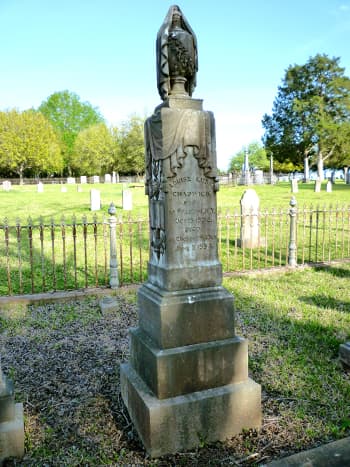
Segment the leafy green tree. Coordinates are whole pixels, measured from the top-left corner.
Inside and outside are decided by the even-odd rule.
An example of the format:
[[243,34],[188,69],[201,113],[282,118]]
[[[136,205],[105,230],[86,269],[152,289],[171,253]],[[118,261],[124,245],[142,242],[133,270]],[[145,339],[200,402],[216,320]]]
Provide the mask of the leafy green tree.
[[60,148],[59,141],[56,134],[49,121],[41,114],[33,110],[21,112],[15,110],[11,110],[6,112],[0,112],[0,166],[4,169],[19,175],[21,184],[23,181],[23,176],[25,171],[31,170],[35,175],[39,175],[43,173],[57,173],[62,169],[63,163]]
[[340,67],[338,58],[330,58],[326,55],[317,54],[315,57],[311,57],[305,65],[295,65],[288,68],[280,86],[273,106],[272,115],[264,115],[262,122],[265,132],[263,139],[265,147],[268,153],[272,152],[275,159],[281,162],[288,161],[300,165],[304,164],[305,178],[308,178],[308,168],[309,162],[315,161],[317,165],[318,177],[323,180],[323,168],[325,163],[331,164],[332,160],[339,159],[347,144],[346,133],[343,126],[350,118],[350,79],[344,75],[344,68]]
[[111,133],[104,123],[99,123],[81,131],[75,140],[74,148],[71,160],[72,168],[76,174],[84,174],[88,175],[99,174],[110,171],[113,165],[114,153],[116,149],[114,140]]
[[65,166],[67,173],[71,174],[71,159],[74,149],[74,143],[79,133],[83,130],[99,123],[105,122],[98,109],[94,107],[88,102],[81,102],[80,97],[76,94],[67,90],[56,92],[49,96],[47,100],[43,102],[38,109],[42,114],[46,116],[58,133],[62,141],[62,148]]
[[118,144],[119,148],[118,157],[118,171],[125,173],[135,173],[139,175],[144,172],[145,168],[144,153],[144,119],[134,115],[127,121],[123,123],[118,133]]
[[[257,141],[254,141],[249,144],[247,149],[249,157],[249,166],[255,169],[268,170],[269,166],[269,161],[267,157],[266,152],[263,146]],[[244,163],[246,147],[245,149],[244,147],[239,151],[231,158],[229,166],[229,171],[232,172],[237,171],[241,171]]]

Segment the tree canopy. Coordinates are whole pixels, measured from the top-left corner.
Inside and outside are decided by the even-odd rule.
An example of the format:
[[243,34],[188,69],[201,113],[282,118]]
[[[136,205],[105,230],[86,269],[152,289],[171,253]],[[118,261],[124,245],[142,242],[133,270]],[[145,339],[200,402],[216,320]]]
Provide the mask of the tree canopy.
[[42,102],[38,110],[49,120],[59,135],[62,141],[62,148],[65,165],[69,174],[71,171],[71,159],[74,149],[74,143],[79,133],[93,125],[105,122],[98,109],[94,107],[88,102],[81,102],[80,98],[76,93],[65,91],[56,92],[49,96],[46,101]]
[[330,58],[326,55],[318,55],[309,59],[305,65],[293,65],[288,68],[277,93],[271,115],[265,114],[262,121],[265,132],[263,139],[267,153],[272,153],[275,159],[281,162],[291,162],[297,166],[308,164],[309,160],[317,163],[319,179],[323,179],[323,166],[326,161],[328,165],[335,165],[346,162],[349,144],[350,100],[350,79],[344,75],[344,69],[339,64],[339,58]]
[[118,171],[125,173],[135,173],[139,175],[145,171],[144,148],[144,119],[135,115],[130,117],[130,119],[122,124],[118,133],[119,151],[117,161],[118,159]]
[[239,151],[231,158],[229,166],[229,171],[232,172],[237,171],[241,171],[244,161],[245,156],[245,152],[247,149],[249,157],[249,166],[255,169],[267,170],[269,167],[269,161],[268,161],[265,149],[258,141],[254,141],[249,144],[247,148],[243,148]]
[[113,167],[114,155],[117,149],[116,143],[111,132],[104,123],[99,123],[81,131],[78,135],[75,141],[71,162],[72,168],[76,174],[84,174],[88,175],[99,174],[103,172],[110,172]]
[[14,110],[4,112],[0,112],[0,167],[10,172],[17,173],[22,180],[25,171],[30,170],[32,174],[37,175],[44,173],[57,173],[62,169],[63,163],[60,148],[59,141],[54,130],[48,120],[41,114],[33,110],[21,112]]

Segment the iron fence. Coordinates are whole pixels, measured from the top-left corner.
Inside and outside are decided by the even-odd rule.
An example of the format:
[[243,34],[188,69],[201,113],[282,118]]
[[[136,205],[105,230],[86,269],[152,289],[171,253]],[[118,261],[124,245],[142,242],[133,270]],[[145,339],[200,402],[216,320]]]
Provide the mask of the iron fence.
[[[113,216],[101,219],[95,215],[89,221],[86,216],[81,219],[74,218],[69,221],[63,218],[58,222],[40,220],[36,222],[29,219],[24,224],[19,221],[11,224],[6,219],[0,223],[0,295],[9,295],[64,290],[85,289],[91,287],[106,287],[110,285],[111,256],[117,256],[118,285],[143,282],[146,278],[149,244],[148,219],[144,217],[117,218]],[[310,205],[297,208],[294,217],[291,208],[274,208],[262,210],[244,216],[238,211],[218,212],[218,249],[224,273],[294,265],[290,260],[291,251],[295,257],[295,264],[316,263],[350,258],[350,206],[341,205],[315,206]],[[291,250],[291,221],[295,223],[295,246]],[[116,243],[111,241],[111,226],[116,236]],[[243,240],[243,225],[248,240]],[[113,243],[116,251],[110,251]]]

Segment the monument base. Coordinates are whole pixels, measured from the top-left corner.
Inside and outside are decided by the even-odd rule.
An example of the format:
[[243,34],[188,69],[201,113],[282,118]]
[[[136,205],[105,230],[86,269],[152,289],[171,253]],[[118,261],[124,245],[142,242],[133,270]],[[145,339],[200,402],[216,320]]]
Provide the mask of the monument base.
[[224,440],[239,433],[244,429],[259,428],[261,424],[261,386],[249,379],[243,382],[223,386],[160,400],[154,395],[130,364],[122,364],[121,369],[121,391],[123,399],[133,423],[147,451],[151,457],[157,457],[167,454],[188,450],[198,445],[201,441],[210,442]]
[[24,453],[24,432],[23,409],[23,405],[20,403],[15,404],[15,408],[14,419],[0,423],[0,465],[2,465],[3,461],[11,457],[15,457],[19,458],[23,457]]

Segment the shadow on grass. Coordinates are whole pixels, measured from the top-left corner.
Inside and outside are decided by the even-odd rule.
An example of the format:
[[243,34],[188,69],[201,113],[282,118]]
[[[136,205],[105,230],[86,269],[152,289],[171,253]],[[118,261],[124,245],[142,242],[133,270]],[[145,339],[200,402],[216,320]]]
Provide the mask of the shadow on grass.
[[305,303],[311,304],[321,308],[328,309],[335,309],[340,312],[350,312],[350,302],[346,301],[342,301],[329,296],[330,295],[315,295],[311,296],[299,297],[299,300]]

